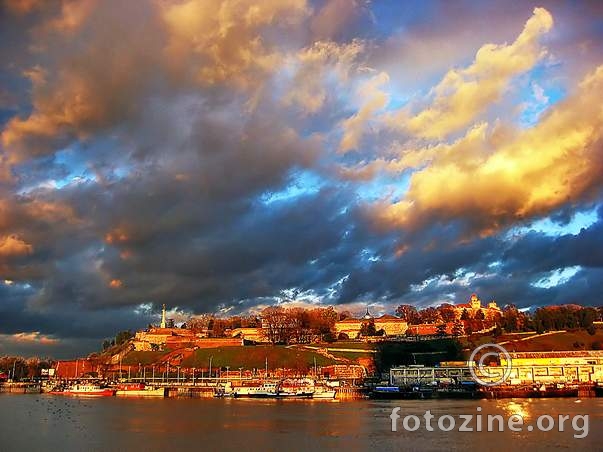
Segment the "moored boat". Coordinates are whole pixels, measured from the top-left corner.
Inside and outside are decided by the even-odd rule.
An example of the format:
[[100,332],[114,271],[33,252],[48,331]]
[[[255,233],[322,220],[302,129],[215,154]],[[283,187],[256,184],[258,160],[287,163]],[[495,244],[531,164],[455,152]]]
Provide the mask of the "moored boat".
[[377,386],[370,392],[370,397],[376,399],[418,399],[431,398],[432,392],[431,390],[423,391],[418,387],[402,388],[395,386]]
[[300,380],[294,379],[288,379],[280,382],[277,387],[277,397],[282,398],[311,398],[314,393],[314,381],[309,379],[304,379]]
[[116,391],[111,388],[102,387],[98,385],[92,384],[76,384],[69,387],[62,389],[53,390],[48,393],[53,394],[64,395],[81,396],[114,396]]
[[116,395],[119,396],[142,397],[166,397],[166,388],[161,387],[157,387],[147,386],[143,383],[127,383],[125,384],[119,384],[116,389]]
[[265,382],[260,385],[249,385],[237,387],[233,392],[233,396],[236,398],[276,398],[278,395],[278,390],[277,383],[269,382]]
[[312,398],[315,399],[335,399],[336,395],[336,390],[325,385],[315,385],[313,395],[312,393]]

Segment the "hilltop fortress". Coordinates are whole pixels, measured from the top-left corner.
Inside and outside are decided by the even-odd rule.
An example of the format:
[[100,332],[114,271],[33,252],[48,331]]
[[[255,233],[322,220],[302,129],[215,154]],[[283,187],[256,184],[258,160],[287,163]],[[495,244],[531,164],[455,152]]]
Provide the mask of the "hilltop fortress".
[[[432,336],[437,335],[439,325],[443,333],[450,335],[464,331],[460,325],[465,312],[468,317],[473,319],[483,315],[483,319],[493,322],[501,315],[501,310],[493,300],[484,307],[476,294],[472,294],[467,303],[453,305],[455,322],[445,322],[443,330],[441,327],[442,321],[438,322],[411,324],[404,319],[387,314],[375,318],[367,309],[365,315],[359,318],[348,318],[335,321],[332,325],[332,331],[337,339],[356,339],[364,336],[362,330],[364,325],[370,323],[374,325],[374,330],[380,337],[397,337],[410,334],[416,336]],[[175,327],[173,319],[167,319],[164,304],[160,325],[136,332],[135,336],[132,342],[134,349],[138,351],[155,351],[191,347],[205,348],[209,347],[242,345],[245,341],[253,343],[269,343],[268,329],[265,323],[257,327],[243,327],[235,328],[224,331],[224,337],[218,337],[210,338],[207,330],[197,330]]]

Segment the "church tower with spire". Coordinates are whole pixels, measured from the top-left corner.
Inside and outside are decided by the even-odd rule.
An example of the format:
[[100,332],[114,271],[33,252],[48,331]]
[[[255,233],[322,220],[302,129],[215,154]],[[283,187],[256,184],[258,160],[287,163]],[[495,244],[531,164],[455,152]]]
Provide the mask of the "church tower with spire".
[[160,327],[162,328],[166,328],[166,308],[164,303],[162,306],[162,317]]

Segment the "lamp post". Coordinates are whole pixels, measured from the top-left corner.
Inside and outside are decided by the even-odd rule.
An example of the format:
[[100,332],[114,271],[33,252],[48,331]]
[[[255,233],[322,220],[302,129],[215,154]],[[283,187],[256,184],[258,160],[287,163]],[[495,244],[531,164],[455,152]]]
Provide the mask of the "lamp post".
[[209,377],[211,380],[211,371],[213,355],[209,357]]
[[195,367],[193,367],[192,370],[192,383],[194,387],[195,384]]

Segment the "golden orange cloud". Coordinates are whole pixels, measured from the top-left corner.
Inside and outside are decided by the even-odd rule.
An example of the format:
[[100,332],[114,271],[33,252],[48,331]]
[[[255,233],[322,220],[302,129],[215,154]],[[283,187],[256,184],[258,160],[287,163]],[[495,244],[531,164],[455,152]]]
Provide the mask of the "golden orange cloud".
[[290,55],[283,64],[294,72],[289,88],[283,96],[282,101],[285,106],[296,106],[305,114],[313,114],[318,112],[327,101],[328,91],[325,81],[326,77],[337,78],[338,83],[343,84],[347,81],[358,62],[359,55],[365,50],[365,44],[357,39],[349,43],[341,44],[330,41],[319,41],[308,47],[302,49],[294,55]]
[[522,131],[517,130],[499,135],[496,127],[488,135],[485,124],[472,129],[465,136],[454,144],[406,152],[399,160],[381,164],[383,168],[399,172],[411,167],[424,166],[412,175],[409,190],[403,200],[390,204],[386,202],[372,208],[371,212],[380,226],[416,229],[434,221],[445,221],[453,218],[465,220],[482,234],[490,234],[513,222],[546,214],[561,206],[589,199],[602,187],[603,179],[603,65],[584,78],[573,95],[551,108],[536,126]]
[[17,15],[23,15],[28,14],[42,7],[46,3],[45,0],[5,0],[4,5],[7,9],[10,12]]
[[11,335],[5,336],[10,340],[20,343],[37,343],[47,345],[53,345],[59,343],[58,339],[53,338],[47,335],[42,334],[38,331],[33,332],[26,332],[16,333]]
[[282,55],[275,49],[271,48],[261,36],[261,32],[265,27],[274,26],[285,27],[299,22],[309,14],[310,10],[305,0],[270,0],[256,3],[240,0],[213,1],[209,0],[188,0],[183,2],[164,4],[162,13],[169,35],[169,41],[166,51],[167,58],[179,73],[185,73],[191,64],[195,67],[196,79],[199,83],[211,85],[227,81],[241,88],[248,88],[256,85],[263,74],[272,72],[282,60]]
[[117,227],[105,235],[105,242],[109,244],[115,244],[124,242],[128,241],[129,237],[128,233],[125,229],[121,227]]
[[428,138],[442,138],[469,125],[492,104],[498,101],[509,83],[514,77],[531,69],[547,52],[540,44],[540,38],[553,27],[553,18],[545,8],[535,8],[533,15],[526,23],[521,33],[512,44],[504,45],[486,44],[479,49],[472,64],[464,69],[451,69],[432,90],[433,98],[429,106],[414,115],[408,107],[388,116],[386,120],[390,127],[406,130],[417,136]]
[[381,72],[361,85],[358,91],[358,98],[362,101],[362,106],[356,114],[342,122],[343,136],[340,143],[339,152],[345,152],[354,149],[358,146],[361,137],[364,130],[365,125],[375,113],[386,106],[389,101],[389,95],[380,88],[389,81],[389,77],[386,72]]
[[[58,15],[51,15],[32,31],[31,49],[52,53],[43,67],[37,66],[25,72],[32,85],[31,112],[28,116],[13,116],[0,133],[0,143],[6,152],[0,161],[0,178],[10,180],[10,168],[19,163],[53,152],[72,140],[84,141],[98,131],[111,126],[135,114],[140,105],[138,97],[143,91],[140,73],[167,74],[179,83],[210,85],[223,84],[255,93],[265,79],[277,69],[286,56],[280,42],[271,42],[264,34],[266,28],[284,28],[300,23],[312,13],[306,0],[272,0],[255,3],[244,0],[190,0],[171,2],[150,2],[149,21],[144,21],[136,27],[131,26],[130,17],[118,15],[103,3],[95,0],[63,1]],[[108,21],[106,29],[89,19],[97,14],[108,14]],[[83,38],[87,45],[73,47],[69,43]],[[119,41],[110,30],[119,30]]]
[[29,244],[17,236],[15,235],[11,235],[4,237],[0,237],[0,257],[11,257],[27,255],[33,253],[33,246]]
[[49,21],[45,26],[49,29],[64,33],[68,33],[78,29],[93,11],[98,0],[63,0],[61,7],[61,11],[58,17]]
[[122,288],[123,284],[122,280],[118,279],[112,279],[109,284],[110,287],[114,289]]

